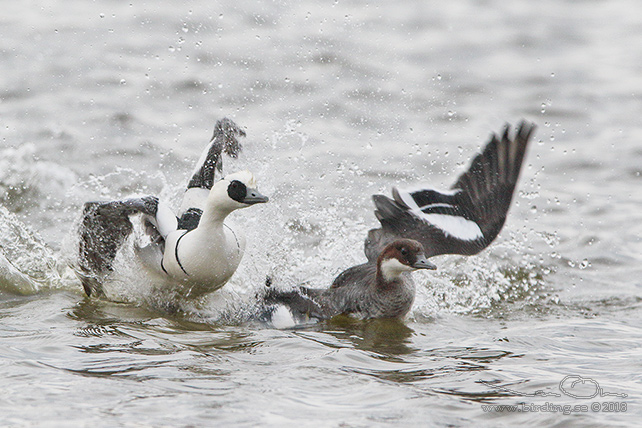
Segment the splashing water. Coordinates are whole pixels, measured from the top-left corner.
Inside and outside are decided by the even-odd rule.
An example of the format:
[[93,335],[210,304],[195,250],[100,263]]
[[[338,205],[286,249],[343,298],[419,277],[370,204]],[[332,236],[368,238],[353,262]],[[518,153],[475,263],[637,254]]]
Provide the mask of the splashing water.
[[0,279],[2,288],[20,294],[32,294],[46,288],[63,288],[73,281],[64,265],[52,250],[48,248],[42,239],[12,213],[7,210],[4,206],[0,206]]
[[[348,197],[336,196],[329,205],[318,208],[299,203],[300,195],[285,189],[275,189],[276,201],[262,209],[262,218],[269,218],[274,227],[268,228],[251,213],[233,216],[233,220],[246,230],[249,237],[246,254],[238,271],[222,290],[195,301],[181,298],[164,290],[139,262],[134,247],[146,245],[146,235],[137,226],[114,261],[114,270],[104,287],[107,299],[165,311],[179,311],[201,320],[237,323],[250,319],[256,309],[257,295],[261,293],[267,276],[272,278],[276,287],[287,289],[302,284],[314,287],[327,287],[338,273],[351,266],[363,262],[363,240],[368,230],[376,225],[352,214],[363,211],[363,202]],[[501,303],[530,301],[541,294],[542,277],[536,264],[529,260],[500,262],[492,256],[492,248],[475,257],[441,257],[439,271],[430,274],[416,273],[417,295],[410,317],[417,320],[441,313],[475,313],[491,311]],[[67,189],[68,199],[81,206],[80,198],[95,199],[92,195],[100,195],[100,199],[112,199],[155,193],[174,206],[178,205],[182,192],[182,186],[169,184],[161,172],[150,173],[123,168],[102,176],[90,176],[88,180],[80,182],[73,174],[64,170],[53,175],[56,179],[47,179],[45,175],[60,168],[33,160],[33,147],[26,145],[18,149],[9,149],[3,153],[20,165],[21,176],[8,168],[4,178],[5,202],[11,202],[9,189],[18,189],[35,195],[52,184],[44,185],[43,181],[55,183],[59,195]],[[64,287],[80,290],[79,282],[67,266],[74,266],[77,254],[79,211],[63,243],[62,250],[56,253],[35,233],[6,208],[0,207],[3,233],[1,247],[0,272],[5,288],[21,293],[34,293],[45,287],[53,288]],[[283,131],[275,132],[256,149],[278,149],[294,154],[284,173],[291,177],[304,176],[313,161],[300,156],[300,152],[309,140],[296,123],[290,120]],[[362,173],[354,174],[339,163],[337,174],[359,179],[369,179]],[[267,175],[265,163],[258,165],[243,159],[261,174]],[[524,248],[510,248],[516,255]],[[235,168],[234,161],[230,161],[226,169]],[[520,247],[513,238],[510,245]],[[360,186],[358,181],[351,186]]]

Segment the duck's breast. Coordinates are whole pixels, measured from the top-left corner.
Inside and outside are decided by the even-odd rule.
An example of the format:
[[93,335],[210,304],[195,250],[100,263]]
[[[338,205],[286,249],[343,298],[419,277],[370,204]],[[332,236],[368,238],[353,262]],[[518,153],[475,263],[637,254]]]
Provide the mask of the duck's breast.
[[242,258],[245,246],[245,240],[241,232],[227,225],[220,228],[208,230],[200,227],[188,232],[172,234],[168,237],[166,249],[163,259],[165,268],[170,276],[180,280],[203,285],[210,291],[215,290],[223,286],[235,272]]

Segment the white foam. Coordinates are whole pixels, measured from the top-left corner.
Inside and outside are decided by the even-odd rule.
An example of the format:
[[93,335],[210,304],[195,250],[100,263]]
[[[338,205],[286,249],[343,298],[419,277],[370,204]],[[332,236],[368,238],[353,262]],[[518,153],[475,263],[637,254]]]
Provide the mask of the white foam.
[[282,305],[278,305],[272,313],[271,322],[274,327],[278,329],[283,329],[295,327],[296,323],[290,310],[286,307]]

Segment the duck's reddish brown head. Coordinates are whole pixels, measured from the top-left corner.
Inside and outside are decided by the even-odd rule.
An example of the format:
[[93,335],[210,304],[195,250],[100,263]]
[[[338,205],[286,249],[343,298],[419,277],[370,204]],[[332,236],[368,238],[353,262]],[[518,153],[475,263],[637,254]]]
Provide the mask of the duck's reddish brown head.
[[394,241],[386,246],[379,256],[377,263],[377,271],[385,281],[393,281],[399,277],[403,272],[413,271],[419,269],[429,269],[433,270],[437,267],[426,259],[423,246],[417,241],[408,239],[400,239]]

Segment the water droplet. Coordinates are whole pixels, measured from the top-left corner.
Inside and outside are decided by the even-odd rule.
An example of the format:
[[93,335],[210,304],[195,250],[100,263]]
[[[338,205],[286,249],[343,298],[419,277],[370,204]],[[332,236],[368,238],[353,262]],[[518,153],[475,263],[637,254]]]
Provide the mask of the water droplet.
[[104,18],[105,16],[105,14],[104,13],[100,13],[99,16],[100,18]]
[[581,263],[579,264],[579,268],[581,269],[585,269],[591,266],[590,262],[586,259],[583,259]]
[[125,79],[121,79],[120,82],[121,85],[125,85],[126,84],[126,80]]
[[541,106],[541,113],[544,114],[546,110],[546,103],[542,103]]
[[442,78],[442,77],[439,73],[437,76],[437,80],[441,80]]

